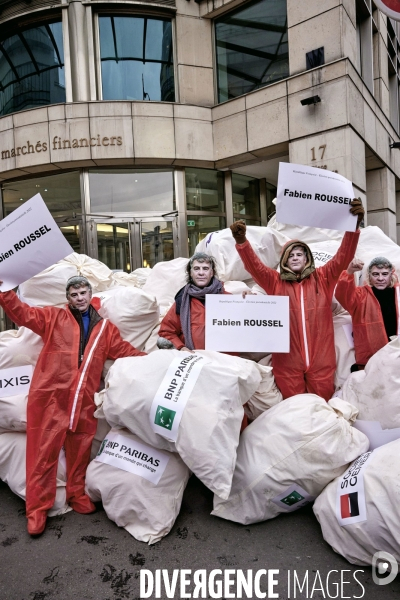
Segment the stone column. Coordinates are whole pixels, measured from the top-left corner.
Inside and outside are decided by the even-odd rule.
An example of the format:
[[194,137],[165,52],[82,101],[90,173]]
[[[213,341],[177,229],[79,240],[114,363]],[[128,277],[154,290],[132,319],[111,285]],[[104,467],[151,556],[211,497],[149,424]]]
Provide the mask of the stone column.
[[[212,21],[208,19],[202,19],[192,14],[178,14],[176,16],[176,39],[177,51],[175,52],[176,70],[178,76],[179,96],[179,102],[186,104],[194,104],[204,106],[214,106],[214,81],[212,35]],[[187,7],[198,11],[198,5],[194,2],[186,3]]]
[[89,60],[86,12],[81,0],[71,0],[68,9],[69,40],[70,46],[71,60],[72,97],[74,102],[90,100],[89,69]]
[[393,241],[397,242],[396,205],[395,176],[391,170],[385,167],[366,172],[367,213],[368,215],[368,225],[375,225],[380,227]]

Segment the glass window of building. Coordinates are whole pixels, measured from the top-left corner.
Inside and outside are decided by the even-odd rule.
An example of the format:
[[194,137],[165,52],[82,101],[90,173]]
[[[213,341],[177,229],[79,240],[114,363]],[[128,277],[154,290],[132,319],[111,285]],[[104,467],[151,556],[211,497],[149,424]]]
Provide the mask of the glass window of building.
[[81,200],[80,177],[79,172],[75,171],[43,177],[10,182],[2,184],[3,210],[4,217],[35,195],[40,193],[48,208],[67,240],[76,252],[81,252],[80,239],[80,227],[79,222],[81,218]]
[[234,219],[244,219],[248,225],[260,225],[260,193],[259,180],[248,176],[232,173],[232,187],[233,207]]
[[222,102],[257,89],[289,76],[287,18],[286,0],[256,0],[242,7],[223,16],[215,21],[215,30],[218,82],[218,101]]
[[175,101],[172,31],[171,21],[167,19],[155,18],[150,18],[146,16],[117,16],[99,15],[100,55],[102,83],[102,100],[128,100]]
[[188,168],[185,171],[186,185],[186,199],[188,211],[202,211],[225,212],[224,183],[224,173],[219,171],[204,169]]
[[190,257],[194,254],[196,246],[200,242],[206,237],[208,233],[218,231],[226,227],[226,220],[224,217],[212,216],[195,216],[193,215],[188,217],[188,233],[189,255]]
[[173,171],[152,169],[136,171],[125,169],[105,170],[89,170],[89,177],[91,208],[91,213],[125,213],[154,211],[164,214],[175,209],[174,188]]
[[62,25],[61,21],[56,21],[21,29],[10,35],[10,28],[3,26],[0,30],[0,115],[8,114],[13,112],[44,105],[65,102],[66,98],[65,89]]

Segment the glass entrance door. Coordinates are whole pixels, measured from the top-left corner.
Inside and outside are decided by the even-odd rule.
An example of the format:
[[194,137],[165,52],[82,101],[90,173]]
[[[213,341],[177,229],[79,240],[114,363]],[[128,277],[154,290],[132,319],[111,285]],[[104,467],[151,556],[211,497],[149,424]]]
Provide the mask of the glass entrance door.
[[153,268],[155,264],[159,262],[173,260],[174,255],[173,223],[170,221],[150,221],[141,223],[141,236],[142,256],[143,266]]
[[97,237],[98,259],[105,264],[111,269],[120,271],[131,272],[131,268],[132,264],[131,259],[130,228],[130,223],[97,223]]
[[113,218],[106,222],[96,222],[97,250],[98,259],[113,270],[121,270],[129,273],[140,267],[147,267],[152,268],[157,262],[172,260],[175,256],[177,224],[176,217],[164,218],[147,218],[140,219],[126,219],[122,223]]

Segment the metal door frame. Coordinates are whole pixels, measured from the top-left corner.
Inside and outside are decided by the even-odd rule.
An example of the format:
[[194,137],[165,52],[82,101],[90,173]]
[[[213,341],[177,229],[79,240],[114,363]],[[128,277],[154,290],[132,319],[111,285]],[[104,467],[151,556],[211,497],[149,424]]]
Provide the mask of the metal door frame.
[[89,256],[98,259],[98,249],[97,224],[128,224],[128,232],[131,272],[143,266],[142,233],[142,223],[162,221],[167,222],[172,222],[172,229],[174,253],[174,257],[179,257],[178,220],[178,211],[171,211],[170,213],[164,214],[157,213],[153,215],[146,214],[124,215],[119,216],[103,214],[87,215],[86,228],[86,235],[87,247]]

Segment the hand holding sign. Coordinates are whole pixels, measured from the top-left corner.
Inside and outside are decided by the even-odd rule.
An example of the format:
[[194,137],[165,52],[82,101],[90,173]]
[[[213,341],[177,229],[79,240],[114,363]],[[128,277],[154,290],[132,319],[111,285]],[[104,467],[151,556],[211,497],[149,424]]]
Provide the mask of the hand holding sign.
[[354,198],[350,203],[351,206],[350,211],[352,215],[357,216],[357,225],[356,229],[358,229],[364,217],[365,212],[364,208],[362,204],[361,198]]
[[335,229],[342,231],[355,231],[363,217],[364,211],[361,200],[354,198],[352,183],[341,175],[329,171],[311,167],[289,163],[280,163],[278,183],[276,220],[281,223],[296,225]]

